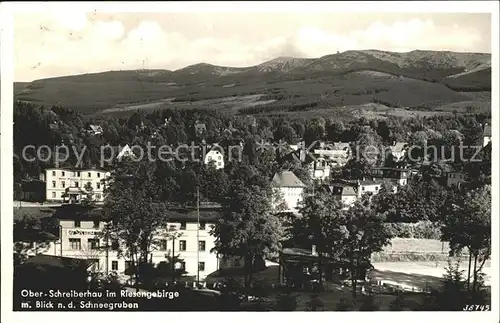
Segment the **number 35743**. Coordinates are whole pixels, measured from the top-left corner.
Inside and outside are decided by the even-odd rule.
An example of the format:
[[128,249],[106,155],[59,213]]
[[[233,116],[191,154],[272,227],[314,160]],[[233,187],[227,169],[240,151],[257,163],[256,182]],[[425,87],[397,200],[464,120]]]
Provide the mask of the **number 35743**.
[[471,304],[473,305],[466,305],[463,309],[463,311],[490,311],[490,305],[477,305]]

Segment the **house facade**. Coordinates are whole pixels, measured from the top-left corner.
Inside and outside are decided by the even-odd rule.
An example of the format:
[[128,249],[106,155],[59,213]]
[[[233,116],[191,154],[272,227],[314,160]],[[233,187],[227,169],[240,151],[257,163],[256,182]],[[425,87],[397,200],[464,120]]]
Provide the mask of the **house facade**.
[[216,169],[223,169],[225,165],[224,162],[224,157],[222,153],[217,149],[212,149],[206,153],[204,157],[204,165],[208,165],[212,164]]
[[447,187],[460,187],[461,184],[466,182],[465,175],[465,173],[461,172],[448,172],[445,174],[446,178],[446,183]]
[[[289,171],[283,171],[283,172],[275,174],[272,180],[272,185],[273,189],[281,193],[283,200],[286,205],[286,211],[291,212],[297,212],[299,204],[303,198],[303,193],[306,186],[293,172]],[[275,207],[277,205],[272,205]]]
[[[199,267],[199,276],[201,280],[211,273],[219,269],[219,256],[214,252],[210,252],[215,245],[215,238],[210,232],[215,224],[215,216],[218,211],[204,209],[200,211],[200,222],[198,223],[196,210],[190,210],[172,211],[172,220],[165,225],[169,229],[169,233],[159,230],[154,239],[155,243],[151,248],[149,258],[154,265],[163,262],[167,262],[172,256],[177,257],[181,261],[175,266],[185,270],[187,276],[197,276]],[[116,241],[106,241],[100,234],[104,228],[106,223],[103,218],[93,217],[92,218],[68,213],[59,216],[59,241],[51,243],[37,249],[38,254],[42,254],[54,256],[84,259],[90,260],[93,264],[90,270],[104,273],[115,272],[120,276],[126,276],[125,272],[132,264],[131,259],[121,255],[117,251],[120,243]],[[174,233],[176,238],[171,238]]]
[[379,167],[371,169],[371,176],[376,179],[381,180],[385,180],[390,181],[398,185],[403,186],[407,185],[410,176],[411,169],[401,168]]
[[45,195],[47,201],[56,202],[67,202],[65,201],[77,202],[81,201],[85,192],[85,187],[89,182],[93,190],[93,198],[96,202],[100,202],[104,201],[104,193],[105,181],[110,175],[110,173],[103,170],[95,169],[72,169],[50,168],[45,170]]

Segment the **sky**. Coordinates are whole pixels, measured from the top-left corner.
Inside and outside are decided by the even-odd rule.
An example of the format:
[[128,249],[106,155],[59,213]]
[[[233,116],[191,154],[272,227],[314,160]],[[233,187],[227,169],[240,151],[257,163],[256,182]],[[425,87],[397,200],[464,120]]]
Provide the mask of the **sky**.
[[257,13],[103,13],[65,10],[42,13],[16,13],[14,17],[14,81],[26,82],[41,78],[116,70],[145,69],[176,69],[202,62],[218,65],[240,67],[255,65],[280,56],[312,58],[348,50],[365,49],[375,49],[401,52],[415,50],[444,50],[464,52],[482,52],[491,53],[491,14],[467,13],[331,13]]

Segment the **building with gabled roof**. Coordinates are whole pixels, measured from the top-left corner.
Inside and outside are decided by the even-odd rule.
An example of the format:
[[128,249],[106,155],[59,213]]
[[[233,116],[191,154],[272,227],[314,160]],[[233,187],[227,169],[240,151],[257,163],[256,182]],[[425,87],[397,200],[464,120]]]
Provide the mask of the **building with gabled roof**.
[[273,188],[282,194],[283,200],[286,205],[286,211],[291,212],[297,212],[298,205],[302,201],[303,197],[303,193],[306,186],[292,171],[283,171],[275,174],[272,180],[271,184]]

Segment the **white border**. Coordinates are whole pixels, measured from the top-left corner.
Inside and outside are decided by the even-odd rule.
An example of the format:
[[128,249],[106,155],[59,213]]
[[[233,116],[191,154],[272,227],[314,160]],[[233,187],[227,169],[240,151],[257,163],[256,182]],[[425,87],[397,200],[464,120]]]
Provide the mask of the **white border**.
[[[338,321],[367,320],[381,321],[385,319],[409,322],[416,322],[451,319],[455,322],[499,322],[499,316],[499,259],[498,255],[499,199],[498,142],[499,138],[498,125],[499,102],[498,93],[500,84],[498,79],[499,17],[499,4],[495,1],[451,1],[365,2],[316,2],[176,2],[116,2],[58,3],[48,2],[0,3],[1,47],[1,161],[0,174],[4,175],[1,181],[1,231],[2,277],[1,322],[23,322],[42,321],[59,322],[95,319],[102,322],[104,315],[111,314],[81,312],[77,314],[65,312],[21,313],[12,311],[12,195],[12,162],[13,50],[13,14],[17,12],[28,12],[51,11],[55,9],[73,11],[78,10],[108,12],[145,12],[148,7],[147,12],[259,12],[315,12],[319,11],[354,12],[396,12],[491,13],[492,59],[492,106],[493,150],[492,173],[493,181],[492,226],[493,230],[492,245],[492,312],[447,312],[402,312],[398,313],[324,312],[315,314],[325,319]],[[174,321],[184,319],[189,316],[207,321],[219,322],[222,318],[240,322],[253,322],[266,316],[266,320],[286,316],[294,320],[307,319],[308,314],[304,312],[286,313],[269,312],[265,313],[228,313],[144,312],[138,313],[114,312],[112,319],[121,322],[149,319]]]

